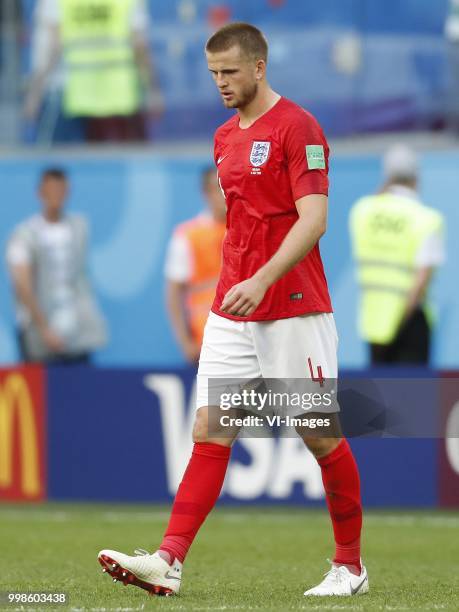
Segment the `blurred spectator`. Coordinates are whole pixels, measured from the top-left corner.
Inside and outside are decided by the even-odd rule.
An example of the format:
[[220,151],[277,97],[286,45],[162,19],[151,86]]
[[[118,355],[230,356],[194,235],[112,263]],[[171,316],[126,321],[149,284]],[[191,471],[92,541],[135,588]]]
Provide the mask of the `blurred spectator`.
[[418,196],[418,159],[412,150],[399,144],[389,150],[384,159],[385,183],[380,193],[360,199],[351,210],[350,227],[354,254],[358,268],[358,275],[361,292],[360,321],[360,331],[363,338],[370,344],[372,364],[427,364],[429,357],[431,316],[426,301],[427,292],[434,270],[445,261],[442,214],[424,205]]
[[[0,73],[5,72],[6,55],[11,54],[17,55],[23,17],[20,3],[15,0],[3,0],[0,4]],[[15,62],[18,60],[15,57]]]
[[199,357],[205,324],[213,301],[220,270],[222,241],[225,233],[226,204],[219,185],[215,168],[211,167],[204,170],[202,174],[202,190],[209,210],[178,226],[175,230],[169,244],[165,267],[165,274],[167,282],[167,306],[172,325],[177,339],[187,360],[192,363],[196,363]]
[[56,167],[43,171],[38,192],[42,207],[41,213],[26,220],[15,229],[7,245],[7,260],[16,296],[19,346],[23,362],[38,361],[54,363],[72,363],[89,361],[91,351],[100,347],[106,342],[105,324],[95,303],[86,273],[86,263],[88,228],[85,219],[79,216],[65,214],[64,208],[68,193],[68,181],[64,172]]
[[148,41],[150,22],[144,0],[39,0],[35,14],[35,31],[32,62],[33,72],[25,106],[25,113],[28,118],[37,118],[41,107],[47,82],[62,56],[65,71],[63,100],[63,112],[67,117],[84,118],[86,139],[93,141],[138,141],[147,139],[146,111],[153,113],[162,113],[163,101],[156,78]]
[[450,9],[445,26],[445,33],[448,44],[449,65],[450,71],[449,79],[450,81],[449,85],[448,106],[448,126],[459,134],[459,0],[449,0],[450,4]]
[[20,84],[20,49],[23,17],[20,3],[15,0],[1,0],[0,5],[0,140],[3,145],[8,145],[16,143],[19,137],[20,127],[20,112],[18,112],[18,103]]

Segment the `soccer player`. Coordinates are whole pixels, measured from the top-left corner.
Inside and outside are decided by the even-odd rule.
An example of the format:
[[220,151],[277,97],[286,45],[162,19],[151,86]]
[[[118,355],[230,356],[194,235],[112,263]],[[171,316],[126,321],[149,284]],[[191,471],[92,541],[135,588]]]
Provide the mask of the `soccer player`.
[[[200,527],[217,501],[228,465],[233,439],[224,430],[209,432],[209,380],[221,378],[246,379],[270,378],[337,379],[337,336],[318,244],[326,229],[329,149],[321,128],[313,116],[271,89],[266,78],[268,49],[266,39],[258,29],[249,24],[232,23],[218,30],[206,44],[208,66],[226,108],[238,110],[215,134],[215,157],[220,183],[227,201],[227,233],[224,241],[222,270],[213,305],[206,326],[198,370],[197,403],[193,453],[176,496],[169,523],[162,542],[155,553],[132,556],[109,550],[100,551],[99,559],[105,570],[115,578],[158,594],[179,593],[183,562]],[[359,556],[362,515],[358,469],[347,441],[339,436],[314,437],[302,430],[304,442],[320,465],[336,546],[332,567],[319,585],[304,592],[308,596],[353,595],[368,592],[368,576]]]

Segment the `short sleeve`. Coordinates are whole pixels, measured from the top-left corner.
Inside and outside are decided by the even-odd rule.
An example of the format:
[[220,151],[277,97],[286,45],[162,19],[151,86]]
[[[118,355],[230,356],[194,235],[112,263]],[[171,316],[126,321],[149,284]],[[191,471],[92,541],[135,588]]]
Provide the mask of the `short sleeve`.
[[191,252],[188,241],[182,232],[176,231],[171,238],[167,251],[164,272],[166,278],[171,281],[185,283],[191,279],[193,271],[193,265]]
[[30,264],[32,261],[32,251],[30,245],[22,232],[18,231],[13,234],[8,243],[6,250],[6,259],[7,263],[10,268],[17,266]]
[[284,152],[287,161],[291,187],[295,202],[302,197],[313,194],[319,194],[328,195],[329,148],[323,132],[315,118],[304,111],[304,117],[295,118],[287,128],[284,140]]
[[428,235],[424,240],[420,247],[416,256],[416,266],[420,268],[437,267],[443,264],[446,260],[444,240],[442,233],[437,231]]

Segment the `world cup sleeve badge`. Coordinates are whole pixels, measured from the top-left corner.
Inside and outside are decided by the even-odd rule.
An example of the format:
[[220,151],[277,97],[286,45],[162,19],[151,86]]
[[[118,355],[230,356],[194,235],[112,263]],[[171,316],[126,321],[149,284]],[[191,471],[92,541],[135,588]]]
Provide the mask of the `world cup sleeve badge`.
[[271,146],[271,142],[267,141],[254,141],[252,145],[250,156],[250,162],[253,167],[259,167],[265,164],[269,157],[270,150]]

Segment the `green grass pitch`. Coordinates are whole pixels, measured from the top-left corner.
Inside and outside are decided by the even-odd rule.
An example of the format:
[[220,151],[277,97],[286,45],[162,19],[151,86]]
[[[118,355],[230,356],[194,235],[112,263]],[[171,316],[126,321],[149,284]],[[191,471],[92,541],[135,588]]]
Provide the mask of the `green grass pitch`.
[[[333,552],[331,531],[326,511],[313,511],[296,508],[219,508],[211,515],[198,536],[186,562],[181,595],[175,598],[152,598],[140,589],[115,584],[101,570],[96,558],[99,548],[115,548],[133,555],[133,548],[154,549],[163,532],[168,515],[167,508],[146,506],[55,504],[24,506],[5,504],[0,506],[0,591],[67,592],[70,603],[59,609],[86,610],[213,610],[379,610],[459,610],[459,514],[443,512],[366,512],[364,531],[364,559],[369,572],[370,593],[361,597],[347,598],[305,599],[302,591],[319,582],[328,566],[326,560]],[[1,609],[21,609],[14,606],[1,605]],[[44,609],[26,605],[23,610]]]

